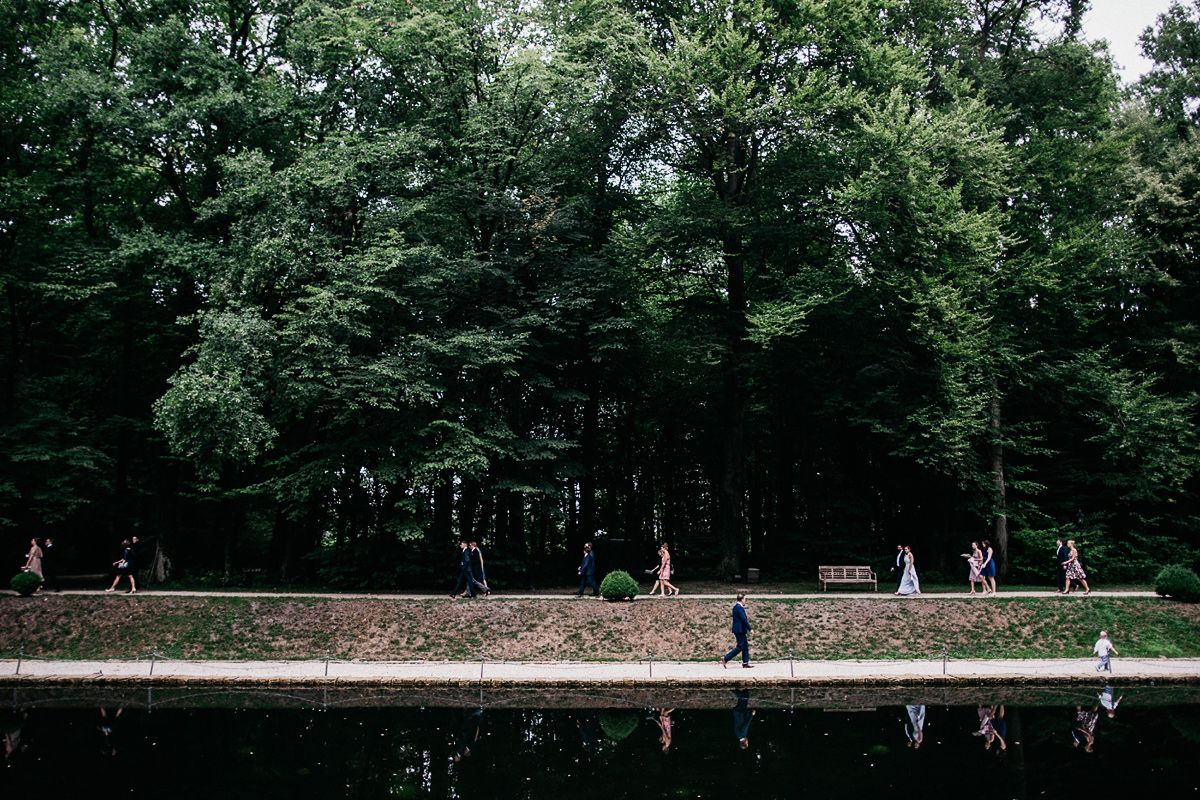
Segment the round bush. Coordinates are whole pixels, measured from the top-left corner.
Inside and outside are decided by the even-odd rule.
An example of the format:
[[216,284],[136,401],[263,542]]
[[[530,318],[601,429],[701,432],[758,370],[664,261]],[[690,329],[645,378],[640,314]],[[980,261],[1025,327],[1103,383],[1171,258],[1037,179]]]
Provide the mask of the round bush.
[[626,571],[617,570],[607,574],[601,583],[600,592],[605,599],[612,601],[632,599],[639,593],[639,587],[637,583]]
[[1161,570],[1155,580],[1155,590],[1157,594],[1188,602],[1200,602],[1200,577],[1193,571],[1182,565],[1168,565]]
[[41,584],[42,580],[36,573],[23,571],[14,575],[10,582],[11,588],[23,596],[28,596],[34,593]]

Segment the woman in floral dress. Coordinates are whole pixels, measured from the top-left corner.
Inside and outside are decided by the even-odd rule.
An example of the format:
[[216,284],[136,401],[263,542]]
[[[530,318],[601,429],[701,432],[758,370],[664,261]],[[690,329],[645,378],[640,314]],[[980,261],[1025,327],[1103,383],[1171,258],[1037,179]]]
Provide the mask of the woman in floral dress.
[[1074,540],[1068,540],[1067,545],[1069,552],[1068,559],[1063,564],[1065,571],[1065,577],[1068,588],[1067,593],[1073,592],[1072,582],[1078,582],[1082,584],[1085,590],[1085,595],[1090,594],[1090,588],[1086,579],[1087,577],[1079,561],[1077,551]]

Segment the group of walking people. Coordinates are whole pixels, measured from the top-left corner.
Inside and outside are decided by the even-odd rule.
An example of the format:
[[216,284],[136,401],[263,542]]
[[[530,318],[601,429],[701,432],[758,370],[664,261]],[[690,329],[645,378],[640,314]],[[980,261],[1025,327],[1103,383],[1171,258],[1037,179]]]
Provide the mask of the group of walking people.
[[458,577],[454,588],[450,594],[451,598],[473,597],[478,593],[486,597],[492,594],[486,579],[483,552],[475,541],[460,540],[459,567]]
[[971,542],[970,553],[961,554],[967,561],[969,568],[969,585],[971,594],[976,594],[976,584],[980,584],[983,595],[996,594],[996,574],[995,553],[988,540],[984,539],[982,543],[976,542]]

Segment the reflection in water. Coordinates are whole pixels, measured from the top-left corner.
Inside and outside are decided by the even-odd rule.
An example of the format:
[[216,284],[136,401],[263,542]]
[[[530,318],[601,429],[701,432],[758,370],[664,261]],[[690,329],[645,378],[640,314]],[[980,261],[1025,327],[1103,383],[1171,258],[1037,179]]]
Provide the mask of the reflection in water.
[[1095,730],[1099,717],[1099,705],[1086,709],[1082,706],[1077,706],[1073,728],[1071,734],[1073,747],[1081,748],[1085,753],[1094,753],[1095,737]]
[[1005,705],[982,705],[978,707],[979,729],[972,735],[983,737],[984,750],[992,750],[994,746],[998,746],[997,752],[1007,751],[1007,743],[1006,739],[1007,729],[1006,712]]
[[1117,709],[1120,703],[1124,699],[1124,695],[1115,696],[1115,692],[1112,686],[1106,686],[1098,696],[1099,701],[1101,706],[1106,710],[1107,716],[1111,719],[1115,718]]
[[924,741],[924,733],[926,710],[926,705],[906,705],[908,720],[905,726],[905,733],[908,740],[908,746],[914,749],[919,749]]
[[451,759],[453,763],[458,763],[478,752],[481,738],[483,708],[462,710],[461,715],[461,722],[455,752]]
[[97,729],[101,736],[100,751],[103,755],[116,756],[118,752],[117,741],[117,724],[123,712],[123,708],[117,708],[114,712],[110,712],[104,707],[100,707],[99,712],[100,719]]
[[742,749],[747,749],[749,745],[749,733],[751,721],[758,711],[749,709],[750,691],[743,688],[732,691],[736,700],[733,711],[734,733]]
[[675,709],[659,708],[657,717],[655,721],[659,727],[661,748],[663,753],[667,753],[670,749],[672,742],[673,726],[672,715]]
[[[0,771],[7,796],[87,797],[102,774],[107,795],[127,797],[147,796],[213,800],[248,798],[522,798],[529,800],[714,797],[732,794],[752,800],[809,796],[832,800],[911,793],[913,786],[932,798],[960,794],[968,774],[971,800],[1032,800],[1076,793],[1080,774],[1100,752],[1118,768],[1105,773],[1105,792],[1179,796],[1178,786],[1194,787],[1195,744],[1181,726],[1195,724],[1200,705],[1146,705],[1147,689],[1118,690],[1099,686],[1049,694],[1052,704],[1039,704],[1034,692],[1013,703],[1014,693],[992,692],[984,704],[947,705],[932,693],[894,688],[866,699],[892,699],[871,707],[850,689],[822,699],[830,710],[796,705],[790,692],[764,688],[711,691],[672,690],[630,698],[615,690],[579,692],[574,707],[554,709],[501,696],[457,698],[471,706],[341,707],[321,701],[302,707],[243,708],[237,698],[212,692],[197,698],[226,708],[139,706],[128,698],[122,707],[95,691],[93,705],[58,708],[31,701],[0,717],[8,757]],[[1181,735],[1158,735],[1178,728]]]

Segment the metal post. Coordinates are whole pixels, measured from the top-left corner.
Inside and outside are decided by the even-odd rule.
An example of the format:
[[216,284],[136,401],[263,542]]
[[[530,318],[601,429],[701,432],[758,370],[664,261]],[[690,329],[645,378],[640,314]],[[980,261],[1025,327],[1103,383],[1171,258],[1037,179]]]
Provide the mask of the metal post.
[[790,654],[789,657],[790,676],[794,679],[794,654]]
[[18,657],[15,675],[19,675],[23,659],[24,649],[23,643],[19,648],[18,653]]
[[330,657],[330,652],[331,651],[327,650],[325,655],[324,664],[324,676],[328,678]]
[[153,677],[154,670],[157,654],[156,650],[152,650],[151,655],[151,661],[149,675]]
[[480,672],[479,681],[481,688],[484,677],[484,673],[485,657],[483,652],[481,650],[480,659]]
[[947,668],[948,646],[944,645],[942,651],[942,668],[943,666],[942,674],[946,676]]
[[649,677],[653,679],[653,656],[652,652],[648,652],[649,666]]

